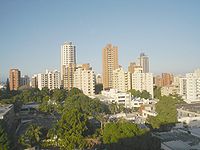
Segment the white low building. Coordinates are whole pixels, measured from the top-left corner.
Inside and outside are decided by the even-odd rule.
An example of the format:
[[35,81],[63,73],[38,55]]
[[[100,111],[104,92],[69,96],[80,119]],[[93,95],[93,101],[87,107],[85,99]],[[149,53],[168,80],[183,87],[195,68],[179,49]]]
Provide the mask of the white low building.
[[138,108],[142,106],[142,105],[155,104],[159,101],[155,99],[147,99],[136,97],[132,97],[131,106],[131,107]]
[[154,116],[153,117],[157,116],[157,112],[155,110],[155,105],[147,104],[149,105],[143,105],[142,108],[143,106],[142,111],[142,117],[147,118],[150,116]]
[[124,92],[120,92],[116,89],[109,89],[111,90],[102,91],[102,96],[104,96],[103,100],[100,98],[101,101],[104,101],[110,103],[114,103],[121,104],[128,108],[129,107],[131,107],[131,93]]

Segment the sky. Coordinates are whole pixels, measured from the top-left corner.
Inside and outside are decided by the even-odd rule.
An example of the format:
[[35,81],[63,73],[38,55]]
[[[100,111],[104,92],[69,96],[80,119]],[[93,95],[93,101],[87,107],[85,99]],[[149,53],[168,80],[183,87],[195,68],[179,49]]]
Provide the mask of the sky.
[[149,56],[150,62],[150,71],[155,74],[159,74],[163,72],[169,72],[179,74],[191,72],[195,69],[200,67],[200,0],[0,0],[0,76],[4,81],[8,76],[9,69],[13,68],[17,68],[21,70],[22,75],[26,74],[30,76],[37,73],[45,72],[46,69],[53,70],[55,69],[60,70],[60,47],[66,41],[71,41],[76,45],[77,53],[77,64],[90,63],[96,73],[101,73],[102,67],[102,49],[106,44],[111,43],[119,48],[119,63],[126,70],[130,62],[134,62],[142,51]]

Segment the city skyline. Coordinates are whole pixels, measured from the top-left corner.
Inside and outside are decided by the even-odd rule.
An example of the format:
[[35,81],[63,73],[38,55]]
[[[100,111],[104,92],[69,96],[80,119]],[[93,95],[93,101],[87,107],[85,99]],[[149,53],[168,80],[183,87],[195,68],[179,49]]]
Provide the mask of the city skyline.
[[184,1],[169,1],[165,2],[155,1],[151,2],[127,1],[104,1],[86,1],[77,3],[72,1],[62,1],[56,2],[52,1],[48,1],[48,5],[43,1],[11,1],[2,1],[0,7],[0,18],[2,22],[0,26],[0,76],[4,81],[8,76],[10,68],[18,68],[24,74],[32,75],[47,69],[51,70],[60,68],[60,46],[66,41],[72,41],[77,48],[77,64],[90,63],[96,73],[102,73],[101,56],[102,49],[106,44],[111,43],[118,47],[119,55],[119,65],[122,65],[124,69],[127,69],[130,62],[135,62],[139,54],[143,52],[149,56],[150,60],[150,72],[157,74],[164,72],[170,72],[176,74],[190,72],[199,67],[198,60],[200,43],[199,32],[200,19],[198,18],[200,1],[194,1],[190,2]]

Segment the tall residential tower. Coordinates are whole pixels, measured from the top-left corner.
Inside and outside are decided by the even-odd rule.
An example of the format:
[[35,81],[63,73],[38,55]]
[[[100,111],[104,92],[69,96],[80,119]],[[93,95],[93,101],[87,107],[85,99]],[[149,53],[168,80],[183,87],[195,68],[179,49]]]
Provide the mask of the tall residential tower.
[[13,90],[18,90],[19,86],[20,88],[20,84],[21,72],[17,69],[10,69],[9,78],[9,84],[11,92]]
[[118,62],[118,47],[114,46],[111,45],[113,44],[108,44],[104,49],[103,47],[102,53],[103,73],[102,71],[103,75],[103,85],[104,89],[107,88],[112,88],[112,80],[113,70],[117,69],[119,67]]
[[73,79],[74,73],[76,66],[76,49],[75,44],[74,46],[72,42],[65,42],[61,47],[61,82],[65,89],[71,90],[69,89],[73,88]]

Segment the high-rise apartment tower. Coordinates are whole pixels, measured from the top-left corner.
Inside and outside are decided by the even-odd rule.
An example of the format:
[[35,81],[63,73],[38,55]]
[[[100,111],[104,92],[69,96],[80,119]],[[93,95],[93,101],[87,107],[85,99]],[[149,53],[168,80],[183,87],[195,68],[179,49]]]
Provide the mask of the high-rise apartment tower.
[[18,90],[19,86],[20,88],[20,84],[21,72],[17,69],[10,69],[9,76],[9,84],[11,92],[13,90]]
[[74,46],[72,42],[65,42],[61,47],[61,82],[65,89],[66,89],[70,90],[73,86],[73,78],[76,65],[76,49],[75,44]]
[[102,57],[103,73],[102,71],[103,77],[103,85],[104,89],[107,88],[112,88],[112,80],[113,70],[117,69],[119,67],[118,62],[118,47],[114,46],[111,45],[113,44],[108,44],[104,49],[103,47],[102,55],[103,53]]

